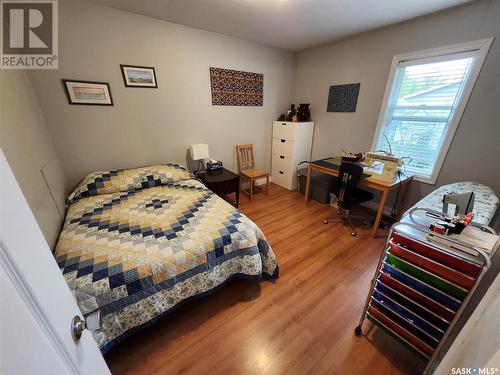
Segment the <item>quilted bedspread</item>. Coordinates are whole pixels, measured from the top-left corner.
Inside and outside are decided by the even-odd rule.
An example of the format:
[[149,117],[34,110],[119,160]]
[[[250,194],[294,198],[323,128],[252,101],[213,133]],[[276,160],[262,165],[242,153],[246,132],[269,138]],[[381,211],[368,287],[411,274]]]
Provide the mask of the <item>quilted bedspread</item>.
[[133,169],[98,172],[88,175],[68,198],[68,211],[55,251],[56,260],[84,316],[100,309],[103,319],[101,329],[93,333],[102,353],[136,329],[151,323],[182,302],[209,292],[233,276],[247,277],[259,279],[263,277],[274,278],[278,277],[278,267],[274,254],[260,229],[250,220],[191,176],[187,170],[175,163]]

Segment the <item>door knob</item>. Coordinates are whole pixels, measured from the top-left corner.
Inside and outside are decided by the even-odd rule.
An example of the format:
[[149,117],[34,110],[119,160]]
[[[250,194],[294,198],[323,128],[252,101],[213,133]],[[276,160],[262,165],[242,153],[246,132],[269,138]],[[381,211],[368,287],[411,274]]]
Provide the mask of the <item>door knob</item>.
[[77,315],[72,318],[71,325],[71,333],[74,341],[76,342],[80,339],[83,332],[86,328],[85,320],[83,320]]
[[72,318],[71,323],[71,333],[74,341],[78,342],[81,337],[84,330],[87,329],[93,331],[100,329],[102,320],[101,313],[99,310],[87,316],[85,319],[82,319],[77,315]]

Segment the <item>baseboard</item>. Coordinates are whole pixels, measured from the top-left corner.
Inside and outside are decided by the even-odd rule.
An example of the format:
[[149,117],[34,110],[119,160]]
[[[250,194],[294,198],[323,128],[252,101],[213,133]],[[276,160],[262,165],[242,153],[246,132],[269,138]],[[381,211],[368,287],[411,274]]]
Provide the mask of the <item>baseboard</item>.
[[[258,180],[255,180],[255,185],[265,185],[266,183],[266,178],[262,178]],[[272,176],[269,176],[269,182],[272,182]]]

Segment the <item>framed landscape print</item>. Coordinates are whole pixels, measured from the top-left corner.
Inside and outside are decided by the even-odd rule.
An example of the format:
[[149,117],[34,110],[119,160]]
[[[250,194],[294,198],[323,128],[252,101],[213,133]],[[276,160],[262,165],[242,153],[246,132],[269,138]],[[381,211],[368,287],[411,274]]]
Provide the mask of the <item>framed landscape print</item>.
[[145,67],[141,66],[125,65],[121,64],[120,66],[122,71],[123,80],[126,87],[137,87],[154,88],[158,88],[154,67]]
[[109,82],[80,81],[64,79],[62,81],[65,89],[69,104],[78,105],[104,105],[111,106],[113,105]]

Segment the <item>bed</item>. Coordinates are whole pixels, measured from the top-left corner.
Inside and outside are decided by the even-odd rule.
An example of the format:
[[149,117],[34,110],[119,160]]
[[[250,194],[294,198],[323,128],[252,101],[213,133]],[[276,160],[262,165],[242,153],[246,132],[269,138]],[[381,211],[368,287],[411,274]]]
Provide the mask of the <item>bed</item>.
[[233,277],[276,279],[279,274],[279,269],[273,252],[261,230],[250,220],[228,203],[209,190],[183,167],[175,163],[130,169],[94,172],[85,177],[68,198],[66,218],[55,249],[55,258],[84,316],[100,310],[102,318],[101,329],[92,333],[101,351],[105,353],[117,343],[137,330],[151,324],[174,308],[191,299],[211,293]]

